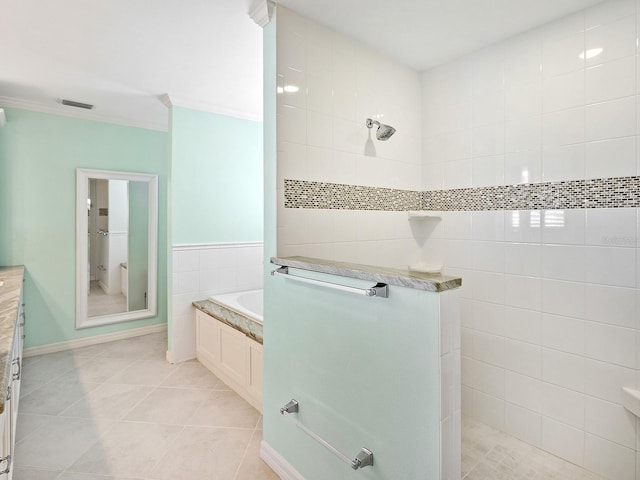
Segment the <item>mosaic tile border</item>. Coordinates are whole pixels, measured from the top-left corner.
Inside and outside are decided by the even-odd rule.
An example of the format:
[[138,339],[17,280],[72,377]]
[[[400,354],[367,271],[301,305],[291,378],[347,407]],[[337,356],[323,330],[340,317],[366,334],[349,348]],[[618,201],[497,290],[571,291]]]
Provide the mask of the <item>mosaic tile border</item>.
[[568,209],[597,208],[631,208],[640,207],[640,176],[595,179],[500,186],[427,191],[417,191],[286,179],[284,184],[285,208],[399,211],[416,210],[461,211],[512,210]]
[[371,210],[404,211],[417,209],[421,202],[423,192],[397,189],[370,187],[366,186],[284,179],[285,208],[324,209]]

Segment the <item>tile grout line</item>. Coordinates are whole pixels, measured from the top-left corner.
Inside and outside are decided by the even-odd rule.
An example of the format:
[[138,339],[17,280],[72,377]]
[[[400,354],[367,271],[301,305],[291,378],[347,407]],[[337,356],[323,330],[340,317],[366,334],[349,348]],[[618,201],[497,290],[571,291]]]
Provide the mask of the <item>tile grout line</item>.
[[[159,456],[157,462],[151,466],[145,474],[143,478],[147,478],[151,479],[152,477],[150,476],[156,467],[161,464],[161,463],[170,453],[174,442],[166,442],[166,447],[162,455]],[[175,434],[174,441],[178,439],[184,432],[187,426],[183,425],[178,433]]]
[[[128,415],[146,401],[155,393],[164,389],[176,392],[203,392],[202,401],[198,402],[195,411],[207,404],[207,400],[212,395],[226,395],[232,391],[216,377],[214,382],[210,382],[209,378],[196,374],[188,386],[165,386],[161,384],[174,375],[179,379],[184,371],[178,367],[163,377],[153,385],[141,385],[137,383],[123,383],[109,381],[138,363],[140,359],[128,358],[129,362],[110,375],[95,382],[76,382],[82,390],[81,397],[76,399],[74,395],[70,395],[57,403],[65,407],[55,414],[45,413],[23,413],[36,428],[23,437],[22,441],[27,441],[34,436],[39,436],[43,431],[47,430],[46,419],[72,419],[80,424],[87,425],[94,423],[105,427],[93,433],[95,440],[86,444],[82,443],[74,447],[73,459],[63,465],[55,465],[55,463],[43,463],[39,466],[29,466],[30,463],[42,463],[37,461],[38,455],[34,457],[36,461],[32,462],[26,457],[28,462],[19,467],[28,470],[36,470],[44,472],[51,472],[53,478],[60,479],[71,473],[89,475],[89,472],[81,472],[73,469],[73,465],[90,451],[95,450],[100,443],[105,441],[106,436],[113,437],[115,428],[119,425],[153,425],[174,427],[174,439],[186,435],[190,427],[195,427],[205,429],[211,432],[217,431],[223,436],[235,431],[242,436],[248,436],[247,444],[239,452],[237,458],[239,462],[234,474],[234,478],[238,478],[242,468],[250,458],[249,452],[253,441],[257,434],[262,417],[258,411],[254,425],[245,427],[188,425],[188,419],[185,423],[165,424],[160,422],[125,420]],[[140,387],[149,389],[148,393],[132,404],[123,403],[122,408],[116,409],[114,417],[95,418],[91,415],[92,405],[88,398],[91,391],[102,388],[109,388],[113,386],[129,387],[132,391]],[[166,451],[160,452],[157,462],[134,478],[142,480],[156,480],[152,475],[154,470],[162,462],[166,460],[173,442],[168,442]],[[87,402],[90,409],[89,416],[72,416],[68,414],[74,406],[83,401]],[[64,371],[61,376],[83,368],[83,361],[88,359],[82,359],[74,358],[75,367]],[[109,361],[113,356],[113,351],[109,350],[110,357],[105,356],[103,352],[98,352],[93,359],[99,361]],[[108,479],[115,478],[116,474],[110,471],[93,473],[97,477]],[[37,386],[29,395],[54,382],[58,382],[60,377],[56,377]],[[109,401],[110,397],[106,395],[104,407],[113,406]],[[196,383],[212,385],[205,388],[195,388]],[[43,359],[33,363],[35,367]],[[132,471],[123,477],[129,478]],[[123,415],[117,410],[123,410]],[[213,375],[209,371],[206,375]],[[83,390],[90,387],[89,391]],[[34,396],[34,401],[39,398]],[[44,424],[40,424],[39,418]]]
[[238,478],[239,473],[244,463],[247,456],[248,451],[250,447],[254,437],[257,430],[257,426],[260,420],[261,416],[262,415],[259,415],[258,420],[255,425],[253,431],[245,448],[242,456],[234,475],[233,480],[237,480]]

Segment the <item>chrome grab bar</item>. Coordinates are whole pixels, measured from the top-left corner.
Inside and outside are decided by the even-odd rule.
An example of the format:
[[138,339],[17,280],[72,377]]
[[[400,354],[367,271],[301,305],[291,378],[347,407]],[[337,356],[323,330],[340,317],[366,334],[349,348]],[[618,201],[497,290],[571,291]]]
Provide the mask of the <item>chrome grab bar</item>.
[[383,283],[378,283],[372,287],[368,288],[357,288],[325,281],[312,279],[295,275],[289,273],[289,267],[285,266],[283,266],[270,272],[272,276],[284,276],[300,282],[305,283],[322,286],[338,290],[364,295],[370,297],[374,297],[388,298],[388,285]]
[[279,410],[281,414],[290,417],[297,427],[326,448],[354,470],[368,466],[374,466],[374,454],[368,449],[363,446],[354,459],[351,459],[343,454],[321,437],[299,421],[293,414],[299,412],[299,403],[294,398]]

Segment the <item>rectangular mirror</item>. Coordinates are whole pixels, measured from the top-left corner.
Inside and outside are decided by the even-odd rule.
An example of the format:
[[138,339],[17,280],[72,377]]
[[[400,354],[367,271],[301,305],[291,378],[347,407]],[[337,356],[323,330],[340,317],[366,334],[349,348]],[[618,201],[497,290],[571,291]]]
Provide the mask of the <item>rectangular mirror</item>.
[[157,176],[150,174],[84,169],[77,169],[76,224],[76,328],[84,328],[156,316],[157,309]]

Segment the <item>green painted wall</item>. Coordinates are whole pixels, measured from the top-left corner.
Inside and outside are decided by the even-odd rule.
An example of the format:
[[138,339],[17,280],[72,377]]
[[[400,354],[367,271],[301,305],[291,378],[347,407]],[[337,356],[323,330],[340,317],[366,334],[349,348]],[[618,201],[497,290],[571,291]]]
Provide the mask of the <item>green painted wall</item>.
[[[167,133],[7,108],[7,125],[0,129],[0,265],[24,264],[27,269],[25,296],[27,320],[25,345],[31,347],[165,322],[167,317]],[[75,203],[77,167],[152,173],[159,175],[158,317],[80,330],[75,330]]]
[[[263,240],[263,174],[262,123],[172,105],[169,115],[168,152],[169,157],[168,182],[169,209],[167,217],[170,227],[167,233],[167,243],[170,247],[166,259],[168,271],[172,272],[172,245],[259,241]],[[175,329],[186,328],[193,330],[191,326],[180,325],[171,315],[173,308],[172,285],[169,281],[167,301],[169,314],[168,323],[168,350],[173,353],[177,350],[176,358],[181,358],[180,344],[176,345],[174,340],[177,336]]]
[[263,228],[262,123],[179,107],[171,107],[171,133],[172,245],[226,242],[259,241],[263,240]]

